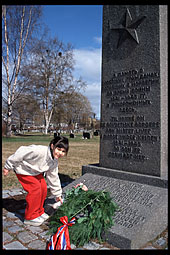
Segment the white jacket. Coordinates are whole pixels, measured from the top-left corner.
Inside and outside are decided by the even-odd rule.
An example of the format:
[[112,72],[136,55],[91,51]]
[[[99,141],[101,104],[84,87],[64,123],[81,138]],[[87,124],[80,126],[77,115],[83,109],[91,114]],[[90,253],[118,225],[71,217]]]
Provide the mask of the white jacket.
[[56,159],[52,159],[50,148],[49,146],[35,145],[31,145],[29,146],[22,146],[18,148],[16,152],[7,159],[4,168],[15,171],[17,174],[28,175],[34,176],[45,172],[47,181],[51,191],[52,195],[59,197],[62,193],[62,190],[60,180],[58,174],[58,160]]

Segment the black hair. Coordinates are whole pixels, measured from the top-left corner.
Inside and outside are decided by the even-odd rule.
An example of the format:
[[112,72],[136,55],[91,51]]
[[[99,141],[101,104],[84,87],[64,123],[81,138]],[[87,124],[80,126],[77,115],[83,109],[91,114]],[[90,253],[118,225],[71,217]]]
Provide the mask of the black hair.
[[51,140],[50,144],[49,145],[51,150],[51,146],[53,143],[53,149],[58,148],[56,147],[60,148],[64,148],[66,150],[66,154],[68,153],[69,147],[69,142],[68,138],[61,136],[56,136],[55,138]]

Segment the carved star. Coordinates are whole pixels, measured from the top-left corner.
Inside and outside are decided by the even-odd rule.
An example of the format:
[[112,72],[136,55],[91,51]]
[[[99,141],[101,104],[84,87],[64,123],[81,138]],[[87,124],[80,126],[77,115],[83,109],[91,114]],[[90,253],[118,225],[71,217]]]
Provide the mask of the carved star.
[[118,41],[117,48],[128,38],[130,38],[134,40],[138,45],[139,43],[139,41],[136,29],[143,21],[146,17],[146,16],[139,17],[135,22],[133,22],[129,9],[127,8],[123,18],[121,22],[117,25],[114,25],[110,26],[110,29],[113,30],[118,30],[120,34],[120,36]]

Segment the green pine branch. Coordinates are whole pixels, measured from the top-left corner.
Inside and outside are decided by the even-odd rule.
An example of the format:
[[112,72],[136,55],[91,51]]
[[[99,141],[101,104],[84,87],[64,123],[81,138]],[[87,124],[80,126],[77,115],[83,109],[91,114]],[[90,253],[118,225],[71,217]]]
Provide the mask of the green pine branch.
[[[50,217],[49,222],[50,220],[50,233],[54,234],[61,225],[60,218],[66,215],[70,219],[80,214],[84,217],[79,217],[74,225],[72,225],[69,229],[70,242],[77,246],[81,246],[89,242],[93,238],[97,238],[100,242],[102,239],[102,233],[108,231],[109,228],[114,225],[113,218],[114,214],[118,207],[114,202],[110,196],[109,192],[104,191],[99,191],[97,192],[92,190],[84,191],[79,187],[78,188],[74,188],[67,192],[64,204],[55,211],[54,215]],[[88,211],[88,206],[92,207],[91,208],[91,212]]]

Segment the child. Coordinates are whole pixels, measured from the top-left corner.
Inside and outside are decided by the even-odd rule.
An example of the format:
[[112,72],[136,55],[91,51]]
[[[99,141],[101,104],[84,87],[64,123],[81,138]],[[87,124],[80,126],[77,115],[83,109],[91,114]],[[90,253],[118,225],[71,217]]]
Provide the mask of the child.
[[62,202],[62,192],[60,180],[58,174],[58,159],[64,156],[68,153],[69,147],[69,143],[67,138],[61,136],[57,136],[50,142],[49,146],[35,145],[26,146],[22,146],[12,155],[6,160],[3,171],[5,176],[7,175],[10,170],[14,171],[19,181],[23,187],[28,193],[26,197],[27,206],[26,206],[24,223],[30,225],[36,226],[40,226],[43,222],[49,218],[49,217],[44,211],[43,207],[45,199],[47,195],[47,187],[46,182],[43,176],[45,172],[47,181],[51,191],[52,195],[56,196],[56,200]]

